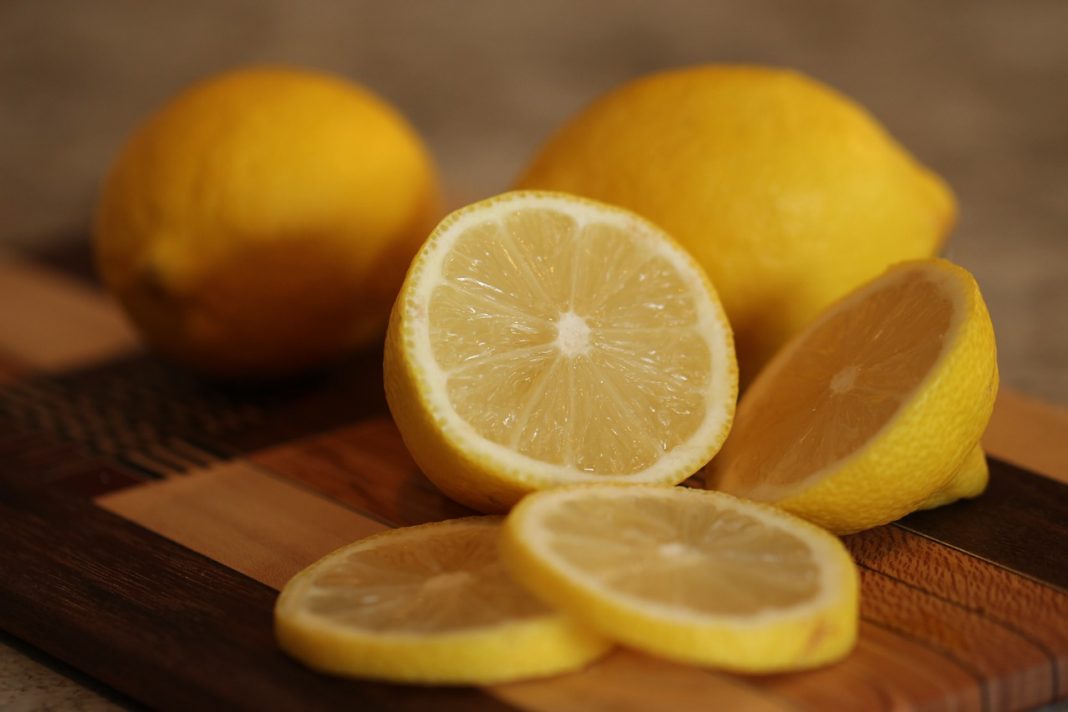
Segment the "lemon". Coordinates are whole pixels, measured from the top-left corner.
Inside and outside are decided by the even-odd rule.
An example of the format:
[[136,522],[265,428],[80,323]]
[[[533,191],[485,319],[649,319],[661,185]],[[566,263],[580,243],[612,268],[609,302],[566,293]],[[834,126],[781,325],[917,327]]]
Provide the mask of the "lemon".
[[104,183],[95,220],[95,247],[99,272],[148,342],[164,354],[203,371],[225,377],[254,378],[282,375],[333,360],[348,351],[379,342],[407,264],[437,219],[437,180],[431,160],[414,130],[396,110],[364,88],[320,73],[277,68],[253,68],[230,72],[199,83],[170,101],[133,134],[121,151]]
[[385,350],[386,397],[400,433],[417,464],[448,496],[482,511],[505,511],[527,492],[565,483],[608,480],[676,484],[703,466],[725,439],[736,401],[737,375],[729,327],[712,286],[693,259],[659,229],[628,211],[561,194],[517,192],[476,203],[449,215],[435,230],[414,261],[394,307]]
[[899,264],[835,304],[783,349],[753,383],[741,401],[731,436],[709,469],[707,485],[746,497],[770,502],[838,533],[852,532],[887,523],[916,510],[979,494],[986,485],[987,467],[979,442],[992,411],[998,385],[995,339],[991,321],[975,279],[965,270],[944,260],[930,259]]
[[473,517],[383,532],[343,547],[298,574],[284,587],[275,607],[275,634],[282,648],[312,668],[335,674],[423,684],[485,684],[554,674],[579,668],[604,654],[612,645],[564,616],[549,609],[511,580],[498,557],[499,517]]
[[845,656],[856,641],[858,622],[858,578],[855,566],[841,543],[829,533],[777,509],[718,493],[684,488],[614,485],[582,485],[540,492],[522,500],[507,518],[502,539],[502,559],[520,582],[544,600],[622,644],[675,660],[753,673],[802,669],[830,662]]
[[773,352],[832,301],[898,261],[935,255],[955,218],[955,201],[944,181],[918,163],[861,107],[824,85],[793,71],[757,66],[701,66],[654,74],[631,82],[607,94],[569,121],[546,143],[518,181],[518,187],[567,191],[626,207],[659,224],[693,254],[715,283],[734,329],[743,381],[748,383]]

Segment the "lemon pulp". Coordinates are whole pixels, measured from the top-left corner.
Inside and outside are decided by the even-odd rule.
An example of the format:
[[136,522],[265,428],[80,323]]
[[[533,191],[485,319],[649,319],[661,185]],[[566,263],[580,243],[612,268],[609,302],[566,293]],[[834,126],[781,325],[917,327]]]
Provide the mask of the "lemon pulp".
[[733,414],[738,379],[730,331],[712,286],[691,257],[660,230],[627,211],[562,194],[519,191],[466,207],[445,220],[418,255],[396,305],[386,348],[386,390],[393,415],[416,462],[449,495],[483,511],[504,510],[526,492],[555,484],[611,477],[643,482],[679,483],[707,462],[722,442]]

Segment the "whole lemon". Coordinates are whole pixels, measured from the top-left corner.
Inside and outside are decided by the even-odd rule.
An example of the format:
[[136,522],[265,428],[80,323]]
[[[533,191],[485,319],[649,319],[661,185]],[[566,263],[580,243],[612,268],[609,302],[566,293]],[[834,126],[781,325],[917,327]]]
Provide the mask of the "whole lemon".
[[94,235],[97,264],[105,284],[116,295],[149,344],[166,355],[208,374],[229,378],[260,378],[284,375],[330,361],[380,339],[408,263],[438,218],[439,200],[436,171],[418,135],[398,111],[366,89],[324,74],[281,68],[249,68],[229,72],[199,83],[173,99],[136,131],[123,148],[105,181],[96,216]]
[[742,378],[750,380],[771,355],[790,337],[838,297],[879,274],[891,263],[936,254],[955,218],[955,201],[945,182],[915,161],[862,107],[828,87],[793,71],[756,66],[702,66],[653,74],[613,90],[572,119],[549,140],[520,179],[519,186],[572,192],[628,208],[658,223],[690,250],[715,283],[734,329]]

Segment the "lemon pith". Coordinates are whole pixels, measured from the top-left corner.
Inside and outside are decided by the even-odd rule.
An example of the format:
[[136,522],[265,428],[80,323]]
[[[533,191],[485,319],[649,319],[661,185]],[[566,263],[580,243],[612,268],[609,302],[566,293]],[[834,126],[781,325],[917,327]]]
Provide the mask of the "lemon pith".
[[946,260],[932,259],[900,264],[838,302],[783,349],[756,380],[740,404],[732,435],[708,471],[708,486],[775,504],[841,534],[887,523],[918,509],[981,493],[987,474],[979,442],[990,416],[998,384],[995,339],[990,319],[973,276]]
[[675,484],[696,471],[716,452],[728,430],[738,385],[730,331],[710,283],[690,257],[658,229],[626,211],[561,194],[519,191],[474,204],[447,217],[428,240],[413,263],[395,305],[387,338],[384,369],[387,400],[407,447],[423,471],[450,497],[484,511],[504,511],[527,492],[547,486],[607,478]]
[[858,588],[856,569],[841,543],[825,531],[771,507],[701,490],[630,485],[579,485],[536,493],[519,503],[506,520],[501,556],[518,580],[541,598],[619,642],[675,660],[748,672],[765,672],[812,667],[840,658],[850,650],[857,636]]
[[282,648],[314,669],[337,674],[423,684],[484,684],[549,675],[579,668],[607,652],[610,643],[536,601],[505,574],[497,556],[500,518],[473,517],[384,532],[339,549],[301,572],[286,585],[275,606],[275,633]]

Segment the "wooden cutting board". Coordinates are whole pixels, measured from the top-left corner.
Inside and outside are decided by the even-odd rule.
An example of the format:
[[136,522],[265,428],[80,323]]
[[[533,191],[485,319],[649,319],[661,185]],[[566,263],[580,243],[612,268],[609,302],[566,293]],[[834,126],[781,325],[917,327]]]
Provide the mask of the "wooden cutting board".
[[150,706],[175,709],[279,709],[358,708],[510,710],[899,710],[1003,710],[1036,707],[1068,696],[1068,413],[1007,392],[1000,398],[985,444],[993,457],[991,488],[979,499],[917,514],[888,526],[845,538],[863,576],[861,639],[848,659],[817,671],[766,676],[741,676],[682,666],[621,649],[582,673],[545,680],[482,688],[425,688],[333,679],[310,672],[280,653],[272,642],[271,611],[277,589],[296,571],[343,544],[378,530],[470,513],[440,495],[411,462],[383,406],[378,353],[365,353],[337,371],[267,389],[222,389],[141,354],[123,321],[86,275],[83,259],[31,260],[0,255],[0,627]]

